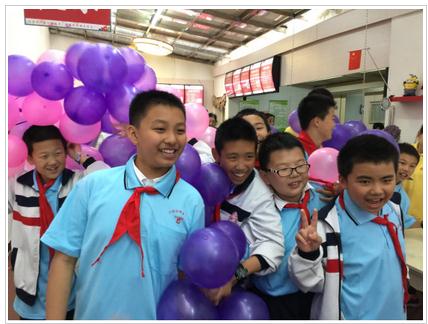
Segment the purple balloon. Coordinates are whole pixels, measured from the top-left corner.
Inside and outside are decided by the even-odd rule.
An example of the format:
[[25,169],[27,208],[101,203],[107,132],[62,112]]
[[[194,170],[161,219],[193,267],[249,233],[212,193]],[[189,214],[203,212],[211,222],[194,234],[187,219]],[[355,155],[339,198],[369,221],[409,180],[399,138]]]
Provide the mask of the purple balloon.
[[144,71],[140,79],[134,83],[134,85],[138,90],[142,92],[156,89],[157,79],[156,75],[154,71],[151,67],[146,64],[144,70]]
[[87,86],[99,92],[107,92],[124,82],[127,72],[127,68],[126,61],[120,53],[118,49],[114,48],[110,45],[102,44],[98,44],[88,47],[82,54],[78,62],[77,70],[82,82]]
[[71,119],[77,123],[85,125],[90,125],[100,121],[106,111],[106,101],[103,95],[84,86],[82,86],[73,89],[64,99],[64,107],[65,111],[69,117]]
[[295,109],[289,114],[288,119],[289,126],[297,133],[299,133],[301,132],[301,128],[300,123],[298,116],[297,109]]
[[355,136],[361,133],[362,132],[367,130],[367,128],[364,123],[360,120],[351,120],[346,122],[342,125],[352,128],[351,129],[354,135]]
[[218,319],[218,312],[214,306],[195,285],[187,281],[175,280],[165,290],[157,305],[157,320],[214,320]]
[[20,97],[30,95],[33,91],[31,80],[31,75],[35,66],[35,65],[31,60],[24,56],[18,55],[8,55],[8,93],[12,95]]
[[54,63],[50,62],[44,62],[37,65],[34,69],[31,76],[31,81],[33,89],[42,97],[46,99],[54,101],[62,99],[72,90],[73,86],[73,78],[67,67],[63,64]]
[[373,129],[369,129],[371,130],[367,130],[359,134],[360,135],[373,135],[381,137],[389,141],[390,143],[394,145],[398,152],[400,152],[400,150],[397,142],[392,135],[387,132],[383,131],[385,130]]
[[139,80],[145,71],[145,61],[143,57],[136,51],[128,47],[121,47],[119,50],[126,62],[128,68],[128,72],[125,79],[125,83],[129,84],[133,84],[135,82]]
[[180,264],[182,269],[193,283],[200,287],[209,288],[217,288],[222,286],[228,282],[232,277],[239,263],[238,254],[232,241],[219,229],[208,227],[193,232],[183,245],[180,254]]
[[[101,127],[102,131],[107,133],[114,134],[118,132],[119,131],[115,126],[113,123],[112,117],[111,116],[107,110],[101,119]],[[118,123],[117,120],[116,122]]]
[[204,200],[206,205],[214,206],[218,203],[222,202],[227,196],[230,192],[231,187],[231,183],[228,177],[224,171],[220,166],[215,163],[207,163],[201,165],[200,172],[197,180],[193,185],[197,188]]
[[223,299],[220,303],[218,307],[219,314],[220,316],[220,320],[270,320],[269,310],[265,302],[258,296],[253,293],[241,289],[237,289],[232,291],[231,295]]
[[135,87],[126,85],[120,85],[110,91],[106,95],[106,100],[109,113],[117,120],[120,122],[128,124],[129,122],[129,112],[130,104],[133,98],[138,94],[138,90]]
[[183,151],[179,157],[176,162],[176,167],[179,172],[181,177],[185,180],[191,184],[195,183],[198,177],[200,171],[201,165],[201,160],[199,155],[197,151],[190,144],[186,144]]
[[245,254],[247,243],[246,237],[240,226],[230,221],[226,220],[225,221],[221,221],[214,223],[209,227],[216,228],[220,230],[224,233],[231,239],[233,243],[239,256],[240,261]]
[[340,151],[341,148],[345,145],[347,141],[353,137],[354,135],[351,129],[348,127],[341,124],[336,124],[335,128],[333,129],[332,138],[322,143],[323,147],[331,147],[336,149]]
[[119,135],[111,135],[104,140],[99,147],[99,151],[102,155],[106,163],[112,167],[126,164],[129,159],[132,155],[136,153],[136,147],[127,137],[123,137]]
[[74,78],[80,80],[77,69],[79,60],[84,51],[93,45],[87,42],[79,42],[74,44],[68,48],[65,57],[65,63]]

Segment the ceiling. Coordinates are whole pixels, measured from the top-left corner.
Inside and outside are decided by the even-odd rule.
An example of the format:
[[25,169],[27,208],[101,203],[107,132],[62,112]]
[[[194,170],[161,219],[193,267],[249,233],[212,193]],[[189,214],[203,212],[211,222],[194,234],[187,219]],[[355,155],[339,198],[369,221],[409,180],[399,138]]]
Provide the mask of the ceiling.
[[158,9],[118,9],[113,12],[112,19],[112,32],[93,31],[78,29],[49,27],[50,33],[76,37],[96,42],[106,42],[119,46],[126,46],[131,45],[134,38],[143,36],[165,41],[174,47],[171,56],[184,59],[203,63],[212,64],[222,59],[229,53],[271,30],[286,31],[286,23],[310,10],[307,9],[186,9],[175,8],[173,9],[164,9],[156,22],[155,14]]

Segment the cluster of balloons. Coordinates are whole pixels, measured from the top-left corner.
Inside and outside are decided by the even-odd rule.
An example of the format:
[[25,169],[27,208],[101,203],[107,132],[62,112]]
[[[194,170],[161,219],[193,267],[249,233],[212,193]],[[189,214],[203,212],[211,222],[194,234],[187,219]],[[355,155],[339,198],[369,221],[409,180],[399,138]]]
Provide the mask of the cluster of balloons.
[[[25,56],[19,55],[8,55],[8,124],[9,136],[14,135],[18,138],[8,138],[9,176],[14,175],[24,168],[27,152],[21,139],[24,131],[32,125],[56,125],[68,142],[83,144],[89,144],[97,138],[101,131],[110,134],[102,143],[99,152],[91,151],[89,155],[97,159],[102,159],[111,166],[123,165],[136,150],[135,146],[126,138],[118,135],[123,125],[129,123],[128,114],[130,102],[137,93],[158,88],[156,74],[139,53],[129,47],[116,48],[107,44],[94,44],[86,42],[77,42],[64,51],[50,49],[44,52],[35,63]],[[208,127],[209,119],[207,110],[200,104],[190,103],[185,105],[187,118],[187,134],[189,139],[193,137],[203,140],[213,148],[216,128]],[[78,165],[69,160],[67,166],[79,169]],[[165,90],[179,96],[173,88],[166,86]]]
[[[8,164],[10,168],[17,168],[16,163],[26,160],[27,154],[21,141],[23,124],[27,128],[32,125],[54,125],[58,127],[66,140],[73,143],[86,144],[97,138],[101,131],[114,134],[118,132],[119,123],[128,123],[128,116],[129,104],[137,92],[155,89],[157,80],[156,75],[152,68],[146,64],[144,59],[139,53],[128,47],[117,49],[107,44],[93,44],[86,42],[78,42],[69,47],[66,52],[51,49],[44,52],[35,63],[25,56],[19,55],[8,55],[8,127],[10,136],[14,133],[20,133],[19,139],[10,137],[8,146],[9,159]],[[107,143],[104,147],[104,153],[123,156],[124,152],[118,152],[115,145],[110,147]],[[94,157],[99,158],[98,152],[91,152]],[[118,165],[118,161],[114,161],[111,166]]]
[[211,303],[201,292],[199,288],[218,288],[226,284],[233,276],[239,262],[246,253],[247,245],[245,234],[237,224],[229,221],[221,221],[192,233],[183,245],[180,254],[180,265],[186,276],[186,281],[173,281],[164,292],[157,306],[157,319],[190,320],[238,319],[242,320],[269,319],[269,315],[267,307],[263,300],[251,293],[238,288],[234,290],[230,296],[225,298],[216,309]]

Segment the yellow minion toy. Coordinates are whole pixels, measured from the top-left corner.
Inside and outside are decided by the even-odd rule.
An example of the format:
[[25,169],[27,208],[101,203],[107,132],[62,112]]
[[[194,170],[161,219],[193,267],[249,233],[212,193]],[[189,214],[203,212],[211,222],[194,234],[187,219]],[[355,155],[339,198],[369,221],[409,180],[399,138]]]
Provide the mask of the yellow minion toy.
[[416,75],[412,74],[410,74],[408,78],[403,82],[404,92],[404,96],[415,96],[416,94],[416,90],[419,83],[419,81]]

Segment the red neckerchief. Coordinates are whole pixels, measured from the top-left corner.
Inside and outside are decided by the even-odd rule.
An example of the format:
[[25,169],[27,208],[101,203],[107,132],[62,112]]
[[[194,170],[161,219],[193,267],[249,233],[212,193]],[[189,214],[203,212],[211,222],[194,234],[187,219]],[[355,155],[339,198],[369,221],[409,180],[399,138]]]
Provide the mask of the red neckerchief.
[[[399,259],[401,270],[402,284],[404,292],[404,298],[403,296],[404,303],[404,307],[405,307],[409,299],[408,289],[407,284],[407,270],[406,263],[404,257],[398,237],[398,233],[397,230],[396,225],[388,220],[388,213],[382,216],[378,216],[371,220],[373,222],[377,224],[386,226],[393,243],[396,254]],[[342,208],[345,210],[345,206],[344,202],[343,193],[339,197],[339,202]]]
[[[54,217],[54,215],[50,205],[46,197],[46,191],[54,184],[56,179],[51,179],[45,184],[43,184],[39,173],[36,173],[36,179],[39,191],[39,202],[40,224],[40,237],[42,237],[45,232],[48,228],[52,221]],[[53,248],[49,248],[50,259],[52,259],[54,252]]]
[[308,222],[309,225],[310,221],[310,213],[307,207],[308,202],[310,198],[310,190],[306,190],[306,191],[303,198],[301,203],[289,203],[285,204],[283,208],[290,208],[303,209],[306,215]]
[[300,141],[303,146],[305,150],[309,157],[318,147],[315,144],[313,140],[311,138],[306,132],[302,130],[299,134],[298,136],[298,140]]
[[[117,241],[127,232],[130,237],[138,246],[141,254],[141,274],[144,278],[144,253],[142,247],[141,237],[140,230],[141,232],[140,223],[140,200],[142,192],[151,195],[157,194],[160,192],[153,187],[147,186],[143,187],[136,187],[133,193],[126,203],[121,212],[111,239],[94,262],[90,265],[93,266],[99,262],[102,256],[109,246],[113,245]],[[179,174],[177,171],[175,183],[179,180]]]

